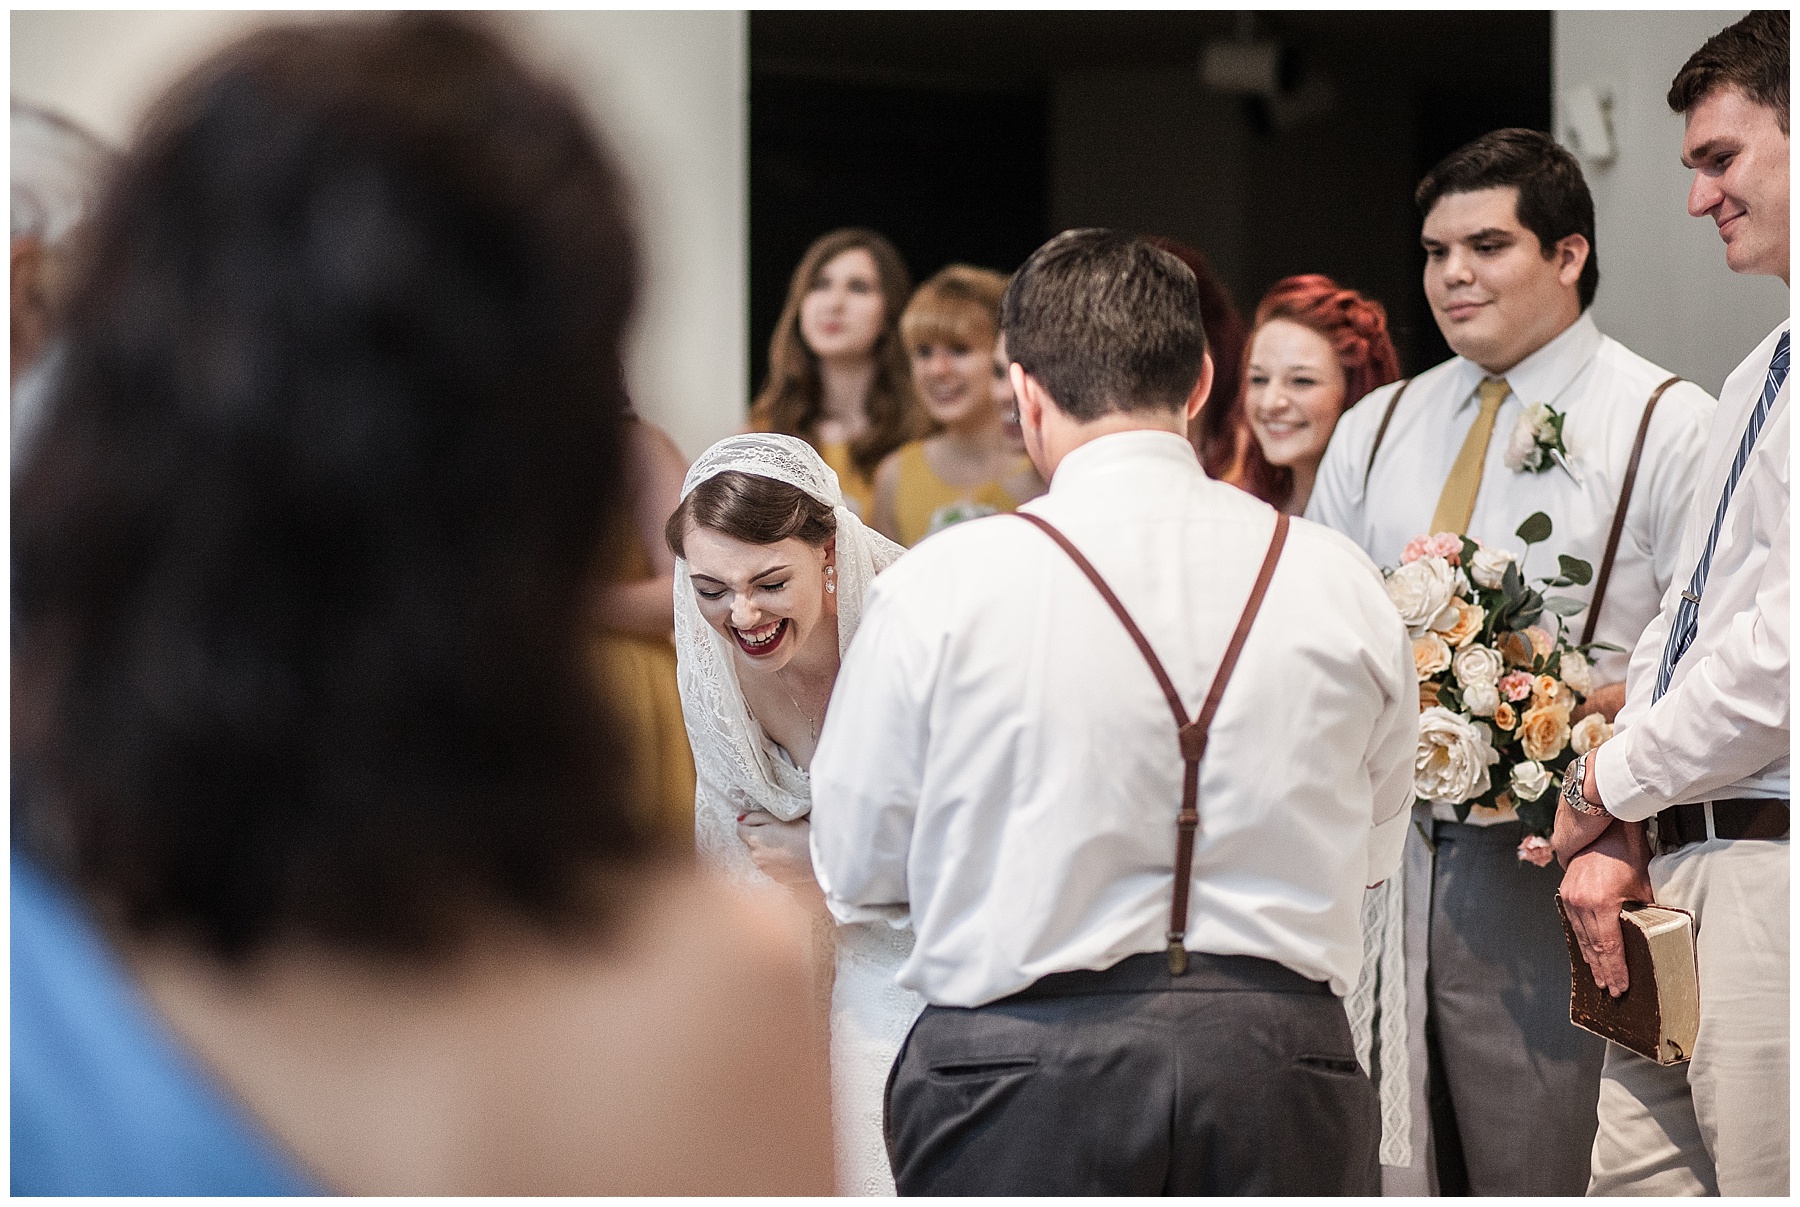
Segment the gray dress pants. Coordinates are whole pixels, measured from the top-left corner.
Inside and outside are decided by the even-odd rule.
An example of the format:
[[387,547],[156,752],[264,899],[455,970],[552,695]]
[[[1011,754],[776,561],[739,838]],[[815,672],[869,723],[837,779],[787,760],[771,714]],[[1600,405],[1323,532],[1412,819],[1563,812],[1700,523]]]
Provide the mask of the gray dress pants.
[[1563,875],[1556,863],[1540,869],[1517,859],[1515,851],[1524,833],[1519,822],[1483,827],[1441,821],[1434,823],[1426,1019],[1432,1135],[1440,1194],[1581,1196],[1587,1189],[1605,1041],[1569,1023],[1571,963],[1553,898]]
[[889,1075],[886,1115],[888,1149],[901,1195],[1132,1194],[1369,1195],[1379,1193],[1378,1110],[1373,1088],[1355,1058],[1345,1011],[1328,987],[1264,959],[1194,953],[1183,977],[1170,976],[1162,952],[1129,957],[1105,971],[1058,973],[1011,997],[974,1009],[928,1007],[916,1022]]

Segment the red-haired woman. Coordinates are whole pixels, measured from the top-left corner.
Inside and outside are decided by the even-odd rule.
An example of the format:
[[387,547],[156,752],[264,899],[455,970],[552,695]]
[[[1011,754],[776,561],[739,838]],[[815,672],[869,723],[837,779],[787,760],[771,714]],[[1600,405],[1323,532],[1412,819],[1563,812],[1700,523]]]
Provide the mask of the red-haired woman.
[[1304,512],[1321,461],[1341,413],[1371,390],[1400,378],[1398,359],[1389,337],[1385,308],[1379,303],[1318,273],[1284,278],[1270,289],[1257,308],[1245,360],[1241,403],[1236,418],[1250,433],[1241,459],[1225,479],[1292,515]]

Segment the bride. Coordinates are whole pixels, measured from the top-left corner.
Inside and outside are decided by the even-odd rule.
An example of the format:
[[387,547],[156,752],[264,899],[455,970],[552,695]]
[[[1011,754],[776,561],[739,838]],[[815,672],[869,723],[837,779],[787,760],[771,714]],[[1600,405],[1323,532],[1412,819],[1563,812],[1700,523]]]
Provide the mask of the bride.
[[[846,507],[835,474],[804,440],[768,432],[729,437],[705,451],[689,470],[666,536],[676,557],[675,602],[679,686],[697,773],[695,840],[700,853],[739,884],[784,883],[824,917],[809,853],[810,766],[843,651],[855,632],[871,580],[904,550],[866,526]],[[883,1134],[883,1097],[889,1068],[923,1001],[895,984],[893,976],[912,949],[913,933],[878,923],[837,927],[830,1015],[832,1079],[839,1191],[851,1195],[895,1194]]]

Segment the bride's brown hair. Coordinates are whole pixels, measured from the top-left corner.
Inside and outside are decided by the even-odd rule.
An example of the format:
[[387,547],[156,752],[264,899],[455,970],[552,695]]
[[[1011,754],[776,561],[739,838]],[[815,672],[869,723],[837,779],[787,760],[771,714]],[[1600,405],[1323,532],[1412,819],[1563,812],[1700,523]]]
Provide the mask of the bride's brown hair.
[[685,557],[683,540],[692,527],[704,527],[749,544],[768,545],[793,537],[817,548],[837,533],[834,510],[791,484],[759,475],[737,471],[725,471],[699,482],[676,510],[665,527],[665,540],[676,557]]
[[907,356],[899,338],[898,323],[912,290],[911,275],[895,246],[878,232],[863,228],[843,228],[820,237],[808,249],[792,277],[786,301],[771,338],[768,377],[751,410],[752,429],[794,435],[818,447],[814,428],[823,415],[822,391],[817,359],[800,335],[799,314],[802,303],[824,265],[847,250],[866,250],[875,263],[884,305],[882,330],[872,351],[877,370],[865,407],[870,428],[850,444],[850,460],[865,476],[872,476],[883,457],[922,432],[922,418],[913,400]]

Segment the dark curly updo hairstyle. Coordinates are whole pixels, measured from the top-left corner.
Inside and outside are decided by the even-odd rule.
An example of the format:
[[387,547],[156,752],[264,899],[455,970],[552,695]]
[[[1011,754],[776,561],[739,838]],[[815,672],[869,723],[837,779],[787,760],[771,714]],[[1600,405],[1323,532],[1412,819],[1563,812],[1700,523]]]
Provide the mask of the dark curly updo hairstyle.
[[124,927],[183,934],[229,960],[293,938],[393,955],[440,955],[496,914],[559,934],[588,933],[604,907],[609,868],[641,844],[622,795],[629,771],[583,656],[582,608],[622,482],[620,336],[634,297],[637,260],[619,174],[564,91],[530,72],[470,19],[411,13],[276,28],[235,43],[160,101],[98,215],[96,257],[68,315],[66,366],[40,446],[14,482],[15,694],[39,787],[14,801],[14,835]]

